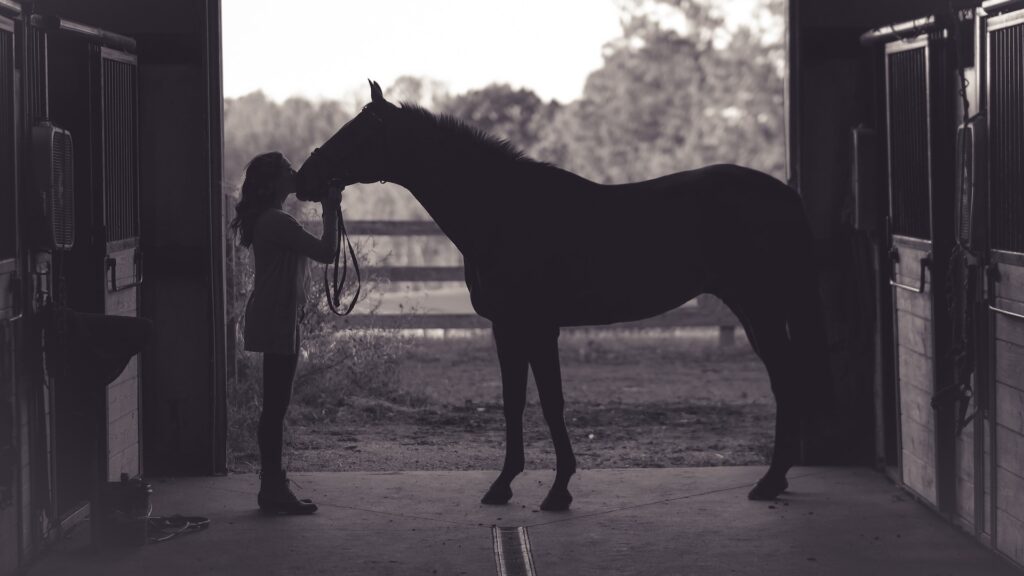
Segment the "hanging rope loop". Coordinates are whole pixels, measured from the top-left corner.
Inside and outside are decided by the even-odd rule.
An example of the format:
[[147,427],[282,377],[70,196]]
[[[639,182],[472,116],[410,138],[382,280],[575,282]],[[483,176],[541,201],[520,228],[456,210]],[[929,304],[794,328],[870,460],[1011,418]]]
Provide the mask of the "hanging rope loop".
[[[339,229],[338,242],[335,252],[333,267],[333,283],[329,276],[331,265],[324,265],[324,280],[325,292],[330,310],[334,314],[338,316],[346,316],[350,315],[361,294],[361,274],[355,252],[345,226],[341,208],[339,204],[336,208]],[[356,280],[356,290],[347,306],[342,307],[341,300],[348,275],[348,262],[350,257]]]

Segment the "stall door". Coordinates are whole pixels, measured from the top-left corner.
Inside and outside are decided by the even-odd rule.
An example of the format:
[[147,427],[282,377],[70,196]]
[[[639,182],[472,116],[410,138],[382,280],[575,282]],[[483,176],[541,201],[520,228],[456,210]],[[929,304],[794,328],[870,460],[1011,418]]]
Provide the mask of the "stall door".
[[944,369],[942,332],[945,315],[937,313],[943,306],[942,275],[936,274],[948,261],[952,213],[942,215],[951,220],[948,225],[937,213],[944,205],[951,176],[943,176],[949,168],[945,140],[952,144],[954,133],[947,134],[944,119],[944,58],[941,34],[887,43],[885,53],[888,185],[889,193],[890,282],[893,304],[895,363],[899,412],[900,468],[902,481],[906,487],[934,506],[941,507],[944,499],[943,470],[951,466],[951,460],[941,448],[942,415],[932,409],[931,402],[936,391],[942,387]]
[[[99,106],[99,141],[94,143],[101,159],[100,168],[94,175],[100,179],[106,252],[104,263],[104,310],[106,314],[136,316],[138,312],[138,287],[142,280],[142,256],[139,238],[139,199],[137,103],[137,68],[135,55],[104,48],[96,48],[98,85],[94,103]],[[107,387],[107,480],[116,480],[123,472],[131,477],[141,474],[139,406],[139,357],[135,356],[117,379]]]
[[991,452],[995,498],[991,500],[995,547],[1019,563],[1024,563],[1024,10],[988,18],[986,36],[988,73],[987,94],[987,109],[989,140],[990,216],[990,239],[988,307],[990,312],[994,398],[994,448]]

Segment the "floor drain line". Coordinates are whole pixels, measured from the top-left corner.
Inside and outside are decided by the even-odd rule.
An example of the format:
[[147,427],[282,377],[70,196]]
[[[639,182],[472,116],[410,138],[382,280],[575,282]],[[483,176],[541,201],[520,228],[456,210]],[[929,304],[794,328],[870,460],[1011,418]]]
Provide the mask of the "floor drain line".
[[534,564],[527,527],[503,527],[493,526],[492,533],[495,560],[498,576],[536,576]]

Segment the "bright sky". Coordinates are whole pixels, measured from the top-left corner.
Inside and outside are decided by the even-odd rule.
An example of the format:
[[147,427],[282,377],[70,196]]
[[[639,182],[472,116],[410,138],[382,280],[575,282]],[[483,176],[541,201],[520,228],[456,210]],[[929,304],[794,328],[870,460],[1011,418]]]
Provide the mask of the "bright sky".
[[[611,0],[222,0],[224,77],[224,96],[233,98],[258,90],[279,101],[295,94],[313,98],[341,99],[354,90],[365,88],[367,77],[387,87],[400,75],[424,76],[444,82],[454,94],[498,81],[531,89],[544,99],[556,99],[566,103],[579,97],[588,74],[602,65],[602,45],[620,35],[619,10]],[[728,16],[748,16],[756,0],[725,0]]]

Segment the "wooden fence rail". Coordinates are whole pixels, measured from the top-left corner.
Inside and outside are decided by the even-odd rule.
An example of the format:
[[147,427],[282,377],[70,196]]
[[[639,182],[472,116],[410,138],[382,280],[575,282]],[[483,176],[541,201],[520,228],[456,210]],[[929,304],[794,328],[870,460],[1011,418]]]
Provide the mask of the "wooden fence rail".
[[[735,329],[740,323],[724,303],[709,295],[702,295],[695,303],[680,307],[664,314],[640,321],[620,323],[601,327],[616,330],[670,329],[677,328],[708,327],[718,328],[720,345],[731,345],[734,340]],[[489,321],[474,314],[378,314],[370,315],[354,314],[346,318],[344,324],[353,327],[368,327],[424,329],[478,329],[491,327]],[[364,268],[364,277],[386,279],[392,282],[464,282],[464,270],[462,266],[372,266]],[[347,232],[353,236],[386,236],[399,237],[422,236],[443,236],[442,230],[432,221],[393,221],[360,220],[346,222]]]

